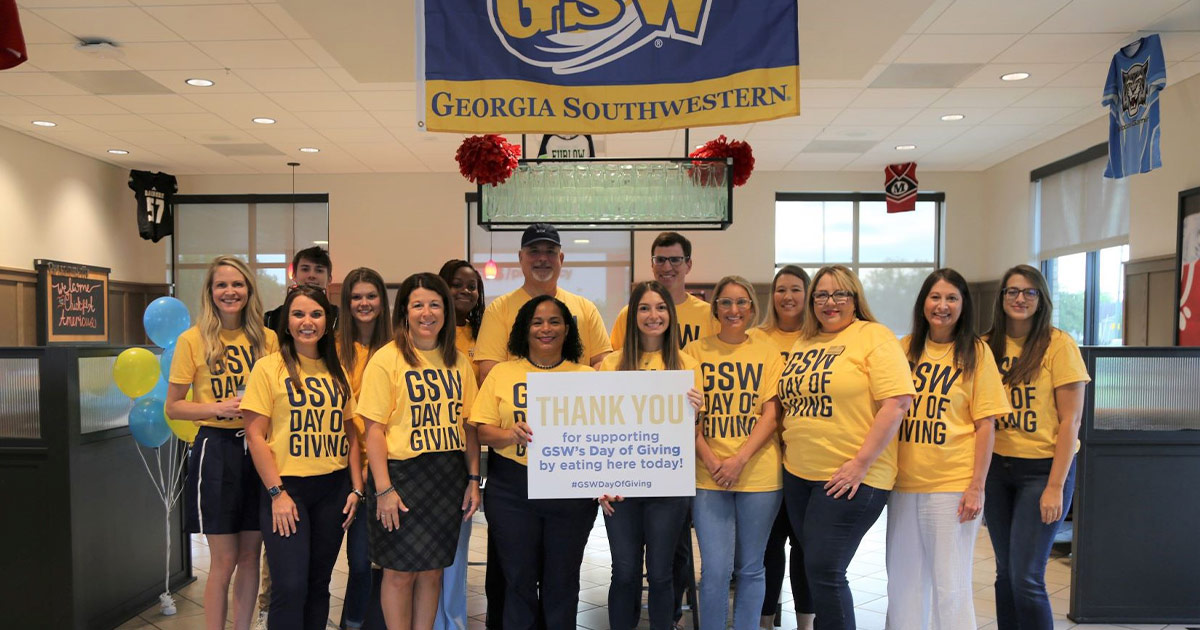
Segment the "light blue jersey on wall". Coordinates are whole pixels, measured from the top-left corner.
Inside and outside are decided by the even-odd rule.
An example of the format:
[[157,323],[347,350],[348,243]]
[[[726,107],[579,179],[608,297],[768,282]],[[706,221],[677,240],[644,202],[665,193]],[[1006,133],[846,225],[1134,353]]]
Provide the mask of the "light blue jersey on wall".
[[1110,115],[1109,158],[1104,177],[1121,178],[1129,175],[1148,172],[1161,166],[1159,95],[1166,83],[1166,69],[1159,36],[1155,33],[1122,48],[1113,56],[1101,103],[1108,107]]

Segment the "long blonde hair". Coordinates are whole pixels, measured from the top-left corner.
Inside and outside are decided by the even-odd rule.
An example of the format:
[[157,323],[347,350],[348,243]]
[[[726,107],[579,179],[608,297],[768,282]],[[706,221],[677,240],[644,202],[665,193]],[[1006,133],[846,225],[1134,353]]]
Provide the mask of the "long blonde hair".
[[810,339],[821,332],[820,322],[816,316],[813,296],[816,291],[816,286],[825,275],[831,275],[839,289],[852,292],[855,305],[855,315],[858,319],[871,322],[877,322],[870,309],[864,293],[863,287],[857,276],[848,268],[842,265],[833,265],[820,268],[813,277],[805,301],[804,318],[801,329],[801,338]]
[[262,357],[266,347],[266,337],[264,321],[264,313],[253,274],[244,262],[234,257],[222,255],[213,259],[208,268],[204,281],[200,312],[197,318],[196,325],[203,341],[205,362],[211,371],[217,370],[224,361],[225,345],[220,339],[221,323],[217,308],[213,300],[212,289],[216,269],[221,266],[228,266],[234,268],[244,277],[247,287],[247,299],[242,311],[240,327],[250,343],[254,360]]

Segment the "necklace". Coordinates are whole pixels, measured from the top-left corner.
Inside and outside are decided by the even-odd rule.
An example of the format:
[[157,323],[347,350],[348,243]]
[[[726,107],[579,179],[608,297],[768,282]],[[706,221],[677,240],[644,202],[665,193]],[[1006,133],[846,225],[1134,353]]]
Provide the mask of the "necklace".
[[929,343],[928,340],[925,346],[924,354],[929,357],[933,361],[939,361],[945,358],[948,354],[954,350],[954,346],[953,342],[949,343],[947,348],[942,354],[938,356],[934,356],[929,350]]
[[528,358],[529,363],[535,367],[542,370],[550,370],[554,369],[560,365],[565,361],[565,357],[560,357],[559,360],[551,365],[543,365],[538,363],[531,358]]

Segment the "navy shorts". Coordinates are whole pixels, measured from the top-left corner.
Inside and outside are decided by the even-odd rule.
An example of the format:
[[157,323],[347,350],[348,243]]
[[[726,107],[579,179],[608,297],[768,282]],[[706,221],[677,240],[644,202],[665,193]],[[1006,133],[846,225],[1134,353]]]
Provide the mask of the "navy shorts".
[[185,526],[188,533],[215,534],[234,534],[244,531],[259,531],[258,503],[262,485],[247,448],[243,430],[201,426],[190,452],[184,498]]

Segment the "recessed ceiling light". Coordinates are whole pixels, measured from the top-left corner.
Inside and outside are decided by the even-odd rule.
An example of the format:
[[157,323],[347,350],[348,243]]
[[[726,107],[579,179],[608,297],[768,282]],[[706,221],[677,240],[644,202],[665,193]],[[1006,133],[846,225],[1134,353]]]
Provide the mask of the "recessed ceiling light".
[[1000,78],[1005,81],[1017,81],[1024,80],[1030,77],[1030,73],[1026,72],[1015,72],[1002,75]]
[[32,121],[32,125],[43,127],[54,127],[58,124],[50,121],[39,120]]
[[252,119],[252,122],[259,124],[275,124],[276,120],[271,118],[265,117],[256,117]]
[[329,242],[326,240],[314,240],[311,242],[315,245],[321,245],[328,246]]
[[214,82],[210,80],[201,78],[190,78],[185,81],[186,84],[196,87],[210,87],[214,85]]
[[129,151],[121,149],[109,149],[107,152],[111,154],[118,155],[128,155]]
[[588,244],[590,243],[590,239],[575,239],[572,241],[576,244]]
[[319,148],[311,147],[302,147],[298,149],[300,152],[309,153],[317,153],[321,150]]
[[895,146],[895,150],[901,151],[905,151],[912,150],[916,149],[916,145],[907,144],[905,145],[899,145]]
[[962,120],[966,117],[961,114],[948,114],[940,117],[940,120],[949,122]]

